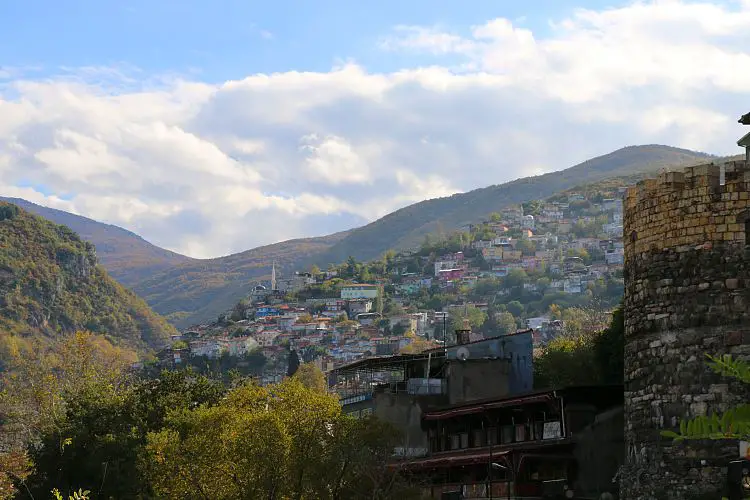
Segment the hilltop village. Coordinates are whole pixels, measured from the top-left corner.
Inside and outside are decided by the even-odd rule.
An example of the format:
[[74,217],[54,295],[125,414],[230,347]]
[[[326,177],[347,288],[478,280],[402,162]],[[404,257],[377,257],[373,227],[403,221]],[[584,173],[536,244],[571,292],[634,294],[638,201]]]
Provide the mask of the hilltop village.
[[566,330],[573,333],[594,316],[600,324],[588,326],[601,329],[608,324],[608,313],[619,304],[623,291],[623,187],[582,189],[489,214],[486,220],[465,226],[465,231],[425,238],[420,248],[407,252],[387,252],[380,260],[363,264],[353,259],[327,269],[283,270],[273,266],[270,280],[252,284],[247,297],[212,323],[194,326],[173,337],[171,347],[159,353],[161,366],[189,366],[222,374],[234,368],[244,375],[255,375],[264,383],[275,383],[286,375],[290,363],[310,362],[325,372],[362,358],[419,352],[456,342],[454,331],[468,325],[473,341],[522,331],[532,330],[534,348],[540,348]]

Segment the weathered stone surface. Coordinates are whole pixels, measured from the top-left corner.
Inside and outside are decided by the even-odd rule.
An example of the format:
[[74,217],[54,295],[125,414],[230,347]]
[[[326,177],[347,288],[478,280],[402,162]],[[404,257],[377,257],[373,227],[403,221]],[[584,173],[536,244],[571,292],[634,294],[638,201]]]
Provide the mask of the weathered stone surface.
[[677,427],[682,419],[725,410],[750,397],[747,387],[714,374],[706,365],[706,354],[731,354],[742,357],[750,355],[750,290],[744,286],[750,275],[750,255],[746,248],[744,219],[748,204],[748,188],[744,174],[748,169],[744,162],[733,162],[726,171],[726,185],[719,186],[716,166],[695,167],[680,175],[663,174],[659,180],[651,180],[629,190],[625,202],[624,226],[625,242],[625,319],[626,337],[625,360],[625,434],[627,455],[620,482],[622,499],[684,499],[706,494],[718,499],[726,477],[726,466],[738,453],[737,443],[729,441],[696,442],[675,444],[661,436],[660,431]]

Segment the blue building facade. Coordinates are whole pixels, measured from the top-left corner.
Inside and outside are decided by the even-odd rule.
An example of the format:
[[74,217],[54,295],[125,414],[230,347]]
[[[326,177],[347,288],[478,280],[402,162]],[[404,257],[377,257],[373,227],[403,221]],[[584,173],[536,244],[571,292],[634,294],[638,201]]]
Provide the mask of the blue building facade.
[[510,395],[522,394],[533,390],[533,339],[531,329],[513,334],[481,340],[460,345],[447,346],[446,356],[448,360],[458,360],[460,355],[467,355],[472,359],[507,359],[509,363],[509,385]]

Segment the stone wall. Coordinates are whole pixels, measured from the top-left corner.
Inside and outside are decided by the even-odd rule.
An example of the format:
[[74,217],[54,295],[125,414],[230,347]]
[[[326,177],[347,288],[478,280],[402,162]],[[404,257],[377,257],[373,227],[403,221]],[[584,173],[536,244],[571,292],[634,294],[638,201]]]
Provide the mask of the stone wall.
[[677,427],[682,419],[722,411],[750,397],[748,387],[714,374],[706,365],[706,354],[750,356],[750,253],[746,246],[746,212],[750,205],[748,183],[750,177],[745,161],[725,164],[725,185],[720,185],[720,166],[704,165],[661,175],[659,179],[643,181],[626,193],[624,221],[625,253],[625,425],[626,459],[620,480],[622,499],[657,499],[718,498],[725,481],[727,462],[738,455],[737,443],[722,441],[675,444],[661,436],[660,431]]

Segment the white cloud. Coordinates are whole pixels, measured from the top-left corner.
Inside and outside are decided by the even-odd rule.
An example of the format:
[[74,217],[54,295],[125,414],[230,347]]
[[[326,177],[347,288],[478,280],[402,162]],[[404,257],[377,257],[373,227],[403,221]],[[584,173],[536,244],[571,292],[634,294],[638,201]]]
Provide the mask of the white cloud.
[[750,99],[750,3],[715,4],[672,0],[640,3],[599,11],[578,9],[565,18],[550,20],[547,32],[534,32],[502,17],[465,30],[460,27],[400,26],[382,40],[379,48],[420,56],[423,66],[375,74],[352,62],[325,72],[288,72],[255,75],[214,85],[197,81],[195,76],[149,75],[129,66],[66,69],[54,78],[34,78],[35,72],[0,69],[0,194],[19,197],[125,226],[164,247],[201,257],[225,254],[288,238],[329,233],[371,220],[409,203],[562,168],[626,145],[655,142],[718,153],[735,153],[734,140],[743,132],[735,122]]
[[370,179],[371,173],[367,163],[344,138],[331,135],[320,139],[315,133],[302,137],[301,150],[307,154],[306,162],[307,170],[306,175],[312,182],[321,181],[330,184],[366,183]]

